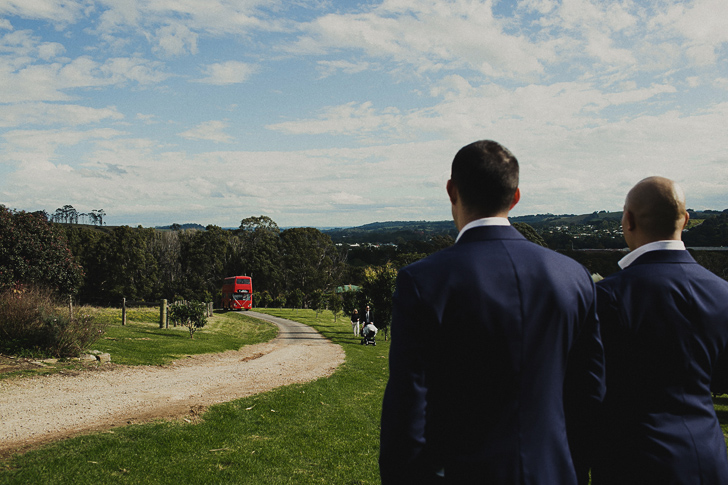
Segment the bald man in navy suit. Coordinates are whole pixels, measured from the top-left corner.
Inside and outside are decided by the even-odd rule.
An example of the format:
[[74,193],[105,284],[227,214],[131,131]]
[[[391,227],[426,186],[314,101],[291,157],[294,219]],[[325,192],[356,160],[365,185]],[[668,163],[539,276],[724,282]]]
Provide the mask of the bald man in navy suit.
[[672,181],[662,177],[650,177],[639,182],[627,195],[622,220],[624,236],[631,252],[619,262],[622,270],[597,283],[599,319],[601,323],[606,361],[607,391],[603,405],[601,449],[592,472],[593,484],[728,484],[728,462],[724,437],[713,406],[710,387],[712,379],[723,377],[716,371],[716,364],[728,345],[728,283],[697,264],[680,239],[688,219],[683,191]]
[[460,233],[454,245],[402,269],[398,275],[393,305],[390,375],[384,397],[381,426],[380,473],[383,484],[470,483],[509,484],[574,484],[578,480],[569,446],[568,423],[579,424],[573,411],[589,409],[600,402],[604,392],[603,357],[596,311],[595,287],[587,270],[573,260],[528,241],[508,222],[507,215],[520,198],[518,162],[511,152],[494,141],[482,140],[462,148],[453,160],[451,179],[446,183],[454,220]]

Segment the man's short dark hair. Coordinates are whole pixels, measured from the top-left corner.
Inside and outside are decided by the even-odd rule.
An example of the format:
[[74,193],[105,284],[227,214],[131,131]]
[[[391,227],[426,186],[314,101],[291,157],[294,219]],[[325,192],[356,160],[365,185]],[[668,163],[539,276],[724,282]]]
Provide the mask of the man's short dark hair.
[[483,216],[490,216],[509,209],[519,182],[519,167],[517,159],[507,148],[492,140],[481,140],[468,145],[460,149],[452,163],[451,179],[457,188],[460,196],[465,206]]

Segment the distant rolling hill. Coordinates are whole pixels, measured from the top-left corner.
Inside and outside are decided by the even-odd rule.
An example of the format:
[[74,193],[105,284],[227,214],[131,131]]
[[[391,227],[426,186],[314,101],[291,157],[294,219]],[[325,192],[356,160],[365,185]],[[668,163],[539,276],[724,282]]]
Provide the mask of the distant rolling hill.
[[[382,243],[425,239],[438,235],[448,235],[454,237],[458,234],[452,219],[443,221],[398,221],[376,222],[360,226],[343,228],[323,229],[322,232],[329,235],[335,243],[358,242]],[[616,221],[621,221],[622,212],[596,211],[588,214],[542,214],[511,217],[511,222],[519,222],[528,224],[537,229],[548,226],[591,225],[605,220]],[[699,211],[688,210],[691,220],[700,221],[722,214],[722,212],[713,210]]]

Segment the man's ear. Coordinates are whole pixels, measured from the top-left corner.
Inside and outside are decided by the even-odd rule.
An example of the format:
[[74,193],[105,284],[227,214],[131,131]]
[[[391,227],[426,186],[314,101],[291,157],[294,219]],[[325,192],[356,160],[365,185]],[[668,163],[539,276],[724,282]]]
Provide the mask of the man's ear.
[[513,199],[510,205],[509,210],[514,208],[513,207],[520,201],[520,188],[517,187],[514,193]]
[[634,231],[636,227],[636,223],[634,214],[630,211],[626,210],[624,212],[624,217],[623,219],[625,223],[626,221],[627,227],[623,227],[623,231]]
[[685,213],[683,227],[682,225],[681,231],[685,229],[686,228],[690,218],[689,213],[686,211]]
[[458,202],[459,194],[456,186],[452,179],[447,180],[446,189],[451,202],[454,205]]

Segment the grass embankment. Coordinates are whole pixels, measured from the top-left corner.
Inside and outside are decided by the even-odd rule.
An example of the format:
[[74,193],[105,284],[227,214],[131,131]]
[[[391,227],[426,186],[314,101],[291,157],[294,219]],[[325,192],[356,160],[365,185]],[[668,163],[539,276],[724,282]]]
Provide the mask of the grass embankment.
[[[114,429],[106,432],[69,439],[0,463],[0,483],[52,483],[56,484],[155,483],[305,484],[309,483],[354,484],[379,483],[377,461],[381,400],[387,374],[388,342],[380,341],[376,347],[360,345],[348,322],[340,318],[336,323],[330,311],[316,316],[312,310],[269,310],[270,314],[307,323],[346,350],[346,362],[330,377],[302,385],[293,385],[255,396],[211,407],[197,425],[180,422],[157,422]],[[168,337],[169,331],[155,328],[157,317],[151,314],[145,322],[131,322],[125,327],[110,324],[105,339],[93,347],[112,353],[115,362],[123,361],[121,353],[131,355],[129,362],[152,363],[150,353],[158,347],[161,360],[187,355],[203,346],[205,334],[213,341],[213,322],[195,334],[191,342],[184,326],[174,338]]]

